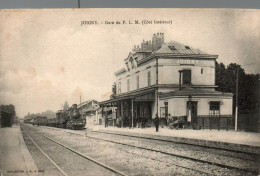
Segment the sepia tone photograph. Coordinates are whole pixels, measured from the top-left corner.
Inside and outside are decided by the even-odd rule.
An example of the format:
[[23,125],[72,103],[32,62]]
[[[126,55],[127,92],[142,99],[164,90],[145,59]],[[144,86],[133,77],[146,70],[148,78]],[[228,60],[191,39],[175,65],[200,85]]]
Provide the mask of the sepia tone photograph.
[[87,175],[96,176],[119,175],[149,176],[176,175],[259,175],[260,157],[260,29],[260,10],[250,9],[162,9],[148,8],[144,9],[110,8],[76,9],[4,9],[0,11],[0,176],[44,175],[49,176],[63,175],[70,176]]

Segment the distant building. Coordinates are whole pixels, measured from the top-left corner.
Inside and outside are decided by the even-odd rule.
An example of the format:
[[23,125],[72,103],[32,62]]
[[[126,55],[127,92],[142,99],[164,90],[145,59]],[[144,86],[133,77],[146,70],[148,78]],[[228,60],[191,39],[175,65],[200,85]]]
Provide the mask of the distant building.
[[94,100],[89,100],[84,102],[83,102],[78,105],[78,109],[80,113],[84,120],[85,119],[86,119],[86,123],[89,124],[99,124],[99,120],[98,111],[97,111],[99,108],[98,101]]
[[197,116],[211,116],[232,115],[232,94],[215,91],[215,63],[218,56],[206,53],[175,41],[164,43],[164,33],[153,34],[152,41],[143,41],[140,47],[135,45],[131,53],[124,59],[125,67],[115,72],[117,88],[117,93],[115,99],[100,102],[100,106],[112,106],[117,107],[117,118],[122,118],[125,126],[140,126],[141,121],[145,121],[148,127],[152,125],[152,120],[156,114],[162,119],[166,119],[169,114],[172,116],[186,116],[188,121],[193,124],[197,124]]

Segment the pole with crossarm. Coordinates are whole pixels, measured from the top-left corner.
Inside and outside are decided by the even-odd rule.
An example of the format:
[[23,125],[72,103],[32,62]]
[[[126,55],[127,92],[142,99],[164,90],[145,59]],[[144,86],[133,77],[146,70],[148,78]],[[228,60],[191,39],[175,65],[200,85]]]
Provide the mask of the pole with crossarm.
[[238,70],[237,68],[236,82],[236,102],[235,117],[235,131],[237,131],[238,121]]

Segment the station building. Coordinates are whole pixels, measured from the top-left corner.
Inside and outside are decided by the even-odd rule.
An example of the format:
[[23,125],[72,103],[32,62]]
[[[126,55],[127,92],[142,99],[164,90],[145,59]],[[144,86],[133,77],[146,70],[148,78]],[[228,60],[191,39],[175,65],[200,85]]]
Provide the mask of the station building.
[[99,117],[98,113],[99,105],[98,106],[98,101],[94,100],[87,100],[89,101],[85,101],[81,103],[77,106],[80,113],[83,119],[85,119],[87,124],[93,125],[94,124],[99,124],[100,115]]
[[117,93],[114,99],[107,100],[99,103],[101,107],[117,107],[116,118],[122,119],[123,126],[128,126],[135,127],[140,126],[141,122],[145,121],[147,127],[153,125],[152,119],[158,114],[162,122],[166,120],[168,116],[185,116],[187,121],[193,124],[198,124],[198,117],[228,117],[232,116],[232,107],[233,95],[230,93],[226,93],[215,91],[216,86],[215,83],[215,63],[218,56],[206,53],[175,41],[164,42],[164,33],[154,34],[151,41],[143,41],[140,46],[135,46],[128,56],[124,59],[125,67],[115,72],[117,88]]

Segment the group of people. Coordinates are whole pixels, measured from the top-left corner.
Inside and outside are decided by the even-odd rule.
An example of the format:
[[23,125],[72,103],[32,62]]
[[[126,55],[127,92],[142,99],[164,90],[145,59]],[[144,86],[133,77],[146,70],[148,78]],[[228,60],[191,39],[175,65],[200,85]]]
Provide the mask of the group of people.
[[[155,129],[156,127],[156,132],[160,131],[159,130],[160,119],[159,118],[157,113],[154,120]],[[108,127],[108,119],[109,118],[105,117],[105,127]],[[145,124],[145,121],[142,121],[141,127],[144,128]]]

